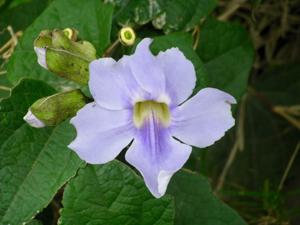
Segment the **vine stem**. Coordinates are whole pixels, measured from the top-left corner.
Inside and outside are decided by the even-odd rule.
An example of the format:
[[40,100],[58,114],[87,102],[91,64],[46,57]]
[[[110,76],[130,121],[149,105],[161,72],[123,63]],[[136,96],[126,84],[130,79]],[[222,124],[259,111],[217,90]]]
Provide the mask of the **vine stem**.
[[118,46],[118,45],[120,42],[118,38],[108,49],[104,52],[103,57],[105,57],[109,56],[113,49]]

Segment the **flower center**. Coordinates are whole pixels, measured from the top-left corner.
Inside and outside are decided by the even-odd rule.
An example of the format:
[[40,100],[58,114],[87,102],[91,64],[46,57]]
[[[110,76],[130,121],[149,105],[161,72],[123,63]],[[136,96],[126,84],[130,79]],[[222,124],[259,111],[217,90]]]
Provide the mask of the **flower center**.
[[170,122],[170,113],[167,104],[153,101],[149,101],[137,102],[134,106],[133,120],[136,127],[139,128],[144,124],[144,122],[150,119],[153,119],[158,122],[165,126],[168,126]]

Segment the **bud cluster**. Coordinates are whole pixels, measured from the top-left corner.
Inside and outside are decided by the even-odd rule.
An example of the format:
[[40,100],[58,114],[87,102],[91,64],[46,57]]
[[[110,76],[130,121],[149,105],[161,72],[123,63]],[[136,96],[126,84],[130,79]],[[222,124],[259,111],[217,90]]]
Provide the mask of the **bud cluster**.
[[42,31],[34,42],[34,49],[37,55],[38,59],[38,63],[43,67],[54,73],[67,79],[71,80],[80,84],[87,84],[89,75],[88,70],[89,63],[96,58],[96,50],[93,45],[89,42],[85,41],[77,41],[77,37],[78,31],[68,28],[64,30],[55,30],[51,31],[47,30]]
[[[36,53],[39,64],[44,68],[64,78],[75,82],[81,85],[87,85],[89,78],[89,66],[90,62],[96,59],[96,49],[90,42],[78,40],[78,31],[71,28],[67,28],[63,30],[56,29],[52,30],[42,30],[34,42],[34,49]],[[30,126],[38,128],[49,126],[54,126],[66,119],[75,116],[78,110],[90,101],[79,89],[75,90],[59,93],[46,97],[40,99],[33,103],[24,117],[24,119]],[[126,46],[132,46],[135,42],[136,37],[132,28],[128,27],[123,27],[119,33],[119,41]]]

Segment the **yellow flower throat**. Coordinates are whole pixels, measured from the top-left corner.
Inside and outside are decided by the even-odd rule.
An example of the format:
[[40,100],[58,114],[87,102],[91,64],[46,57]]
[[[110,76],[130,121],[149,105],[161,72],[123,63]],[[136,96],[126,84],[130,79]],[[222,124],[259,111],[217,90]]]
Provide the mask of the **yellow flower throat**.
[[149,101],[137,102],[134,106],[133,120],[136,127],[139,128],[143,125],[146,120],[151,118],[152,117],[163,125],[168,126],[170,122],[170,115],[169,108],[166,103],[161,103],[150,100]]

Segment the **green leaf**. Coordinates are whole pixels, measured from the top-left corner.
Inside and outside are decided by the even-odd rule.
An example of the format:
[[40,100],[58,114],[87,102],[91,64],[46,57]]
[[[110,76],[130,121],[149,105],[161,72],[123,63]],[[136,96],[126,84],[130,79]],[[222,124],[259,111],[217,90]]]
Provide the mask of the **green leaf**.
[[38,220],[33,220],[26,225],[42,225],[42,223]]
[[[7,29],[8,26],[11,26],[14,32],[16,33],[20,31],[22,31],[22,32],[33,22],[35,18],[39,16],[44,9],[45,9],[47,5],[47,1],[35,0],[30,0],[26,2],[20,2],[17,6],[11,7],[12,3],[17,3],[17,1],[8,1],[11,2],[9,6],[10,7],[6,6],[0,13],[0,28],[1,32],[0,39],[0,46],[2,46],[12,38],[10,33]],[[3,76],[0,76],[0,84],[1,82],[1,77],[3,80]],[[0,62],[2,65],[2,58],[0,58]]]
[[52,74],[40,66],[38,65],[36,56],[33,49],[33,41],[38,35],[40,31],[45,29],[64,28],[69,27],[77,29],[81,38],[89,41],[95,46],[100,56],[108,46],[110,42],[110,35],[112,15],[113,9],[111,5],[104,4],[97,0],[91,0],[87,1],[79,0],[55,0],[26,31],[23,37],[10,60],[8,67],[8,78],[13,84],[17,83],[20,78],[27,77],[44,80],[49,84],[55,85],[55,87],[62,87],[71,84],[56,75]]
[[41,98],[55,93],[53,88],[41,81],[29,80],[25,79],[20,82],[16,87],[12,89],[11,95],[8,99],[3,99],[0,103],[0,147],[4,143],[6,139],[10,137],[18,128],[24,124],[23,118],[27,112],[29,107],[37,100]]
[[300,80],[299,76],[300,72],[300,68],[299,64],[289,64],[287,65],[277,66],[270,68],[264,73],[259,81],[255,85],[255,89],[264,94],[268,99],[272,100],[272,105],[299,105],[300,93]]
[[[36,17],[40,15],[41,12],[45,9],[47,5],[47,1],[35,0],[31,0],[31,1],[20,4],[17,6],[6,10],[2,13],[0,15],[0,28],[1,30],[5,28],[9,25],[14,29],[14,33],[20,30],[23,30],[33,22]],[[1,37],[1,41],[2,39],[4,37]]]
[[3,144],[0,149],[0,198],[1,202],[0,211],[0,224],[14,224],[18,225],[28,221],[49,203],[56,193],[70,178],[74,176],[81,163],[80,159],[70,150],[66,146],[71,142],[74,137],[75,132],[69,123],[65,122],[55,128],[37,129],[29,127],[27,124],[24,124],[11,135]]
[[[11,26],[14,32],[22,31],[33,22],[36,17],[45,9],[47,5],[47,1],[33,0],[26,0],[26,2],[18,1],[13,1],[5,2],[10,3],[8,8],[3,10],[3,12],[0,12],[0,28],[1,32],[0,39],[0,46],[2,46],[11,39],[11,35],[7,29],[8,26]],[[10,93],[8,89],[12,87],[12,85],[8,80],[6,74],[0,74],[0,99],[8,97]],[[5,66],[0,70],[2,73],[6,69]],[[0,58],[0,64],[4,63],[4,60]]]
[[205,87],[206,83],[206,76],[205,72],[203,68],[203,64],[201,60],[192,48],[193,40],[191,35],[187,33],[174,33],[167,35],[163,36],[155,37],[153,42],[151,46],[151,49],[155,55],[159,53],[159,51],[164,51],[170,48],[174,47],[178,47],[184,54],[193,64],[195,68],[197,76],[197,86]]
[[75,133],[71,125],[66,122],[55,128],[36,129],[28,126],[22,119],[27,110],[28,106],[37,99],[44,96],[49,93],[53,92],[53,89],[39,81],[24,80],[13,90],[10,98],[6,99],[1,102],[0,120],[1,124],[0,143],[0,224],[5,224],[18,225],[29,221],[42,209],[49,203],[56,193],[68,179],[74,176],[78,168],[82,163],[76,155],[66,147],[74,137]]
[[168,193],[174,196],[175,200],[176,215],[175,218],[175,225],[230,225],[247,225],[243,220],[235,211],[215,197],[212,192],[209,184],[206,179],[202,176],[189,172],[184,171],[180,171],[172,178],[168,188]]
[[6,1],[7,0],[0,0],[0,7],[4,5]]
[[230,93],[235,97],[239,99],[245,91],[248,82],[248,78],[253,62],[254,50],[251,42],[245,29],[241,25],[227,22],[220,22],[211,18],[206,21],[201,29],[200,34],[199,45],[197,51],[200,57],[204,62],[204,66],[207,73],[207,86],[215,87]]
[[115,16],[114,17],[118,24],[123,25],[143,25],[149,22],[159,14],[162,10],[162,5],[164,4],[164,0],[133,0],[127,1],[129,0],[121,1],[117,0],[108,1],[111,3],[115,6],[116,10]]
[[[9,96],[10,94],[11,85],[9,81],[7,79],[5,75],[6,74],[2,74],[1,76],[0,74],[0,100]],[[0,71],[2,72],[1,69]]]
[[173,224],[174,206],[171,197],[164,197],[160,199],[155,199],[146,188],[144,182],[127,166],[117,161],[114,161],[104,165],[88,165],[85,169],[80,169],[77,176],[69,182],[65,190],[63,200],[63,208],[61,212],[60,224],[63,225],[101,224],[106,225],[118,225],[122,224],[131,225],[169,225]]
[[[215,7],[217,2],[216,0],[167,0],[165,3],[165,12],[158,17],[153,23],[156,24],[158,23],[162,25],[165,32],[184,30],[189,30],[195,27],[200,21],[211,13]],[[160,22],[157,21],[160,20]]]

